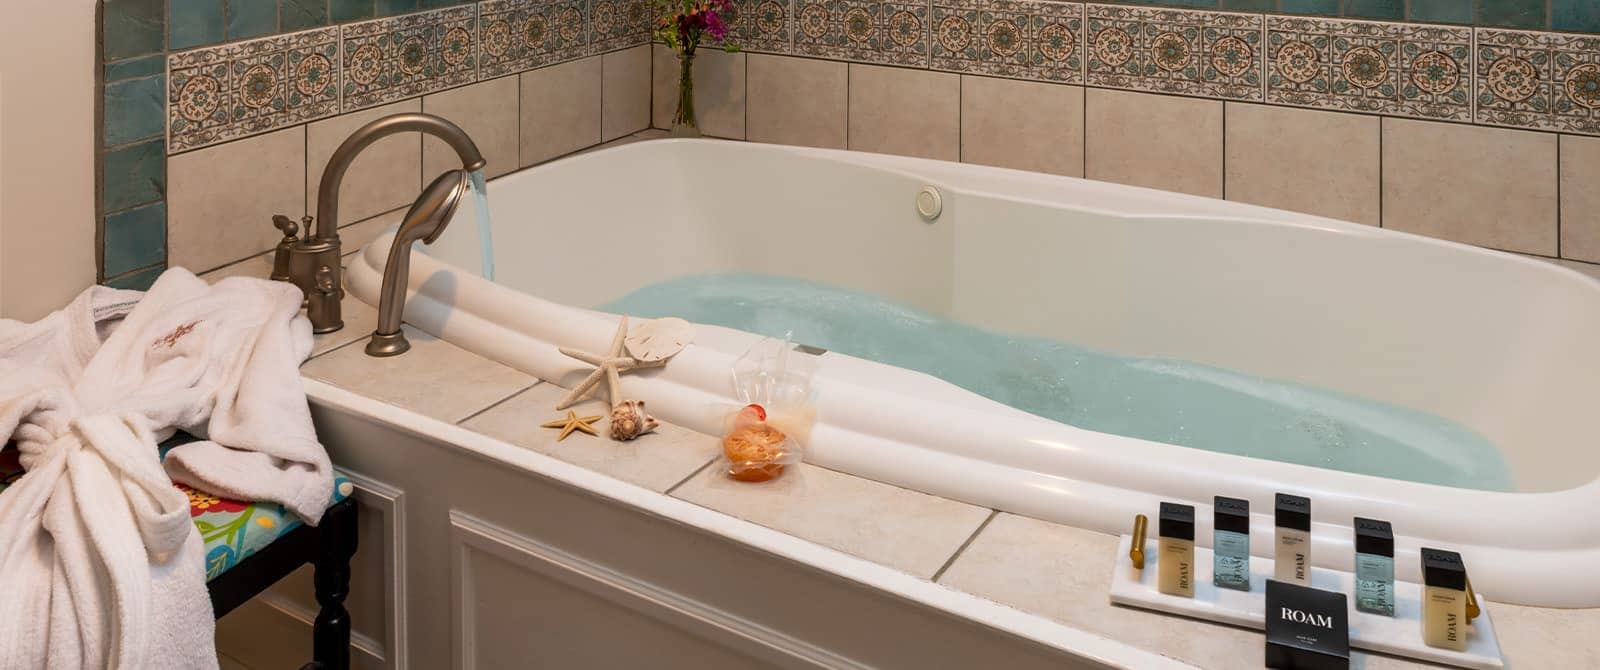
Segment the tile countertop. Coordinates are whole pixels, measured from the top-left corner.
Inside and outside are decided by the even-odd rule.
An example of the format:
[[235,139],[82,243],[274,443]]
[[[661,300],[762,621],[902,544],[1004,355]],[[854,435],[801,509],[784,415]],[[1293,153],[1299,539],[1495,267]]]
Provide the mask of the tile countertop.
[[[716,438],[669,425],[627,444],[576,433],[561,442],[538,424],[559,414],[551,408],[566,391],[407,327],[414,349],[401,357],[382,359],[367,358],[361,346],[365,333],[336,334],[347,342],[316,356],[302,367],[304,375],[607,475],[1027,612],[1207,668],[1252,667],[1263,646],[1261,633],[1112,605],[1106,600],[1117,537],[983,508],[904,489],[802,463],[776,481],[760,484],[733,482],[709,467],[719,451]],[[1600,647],[1590,639],[1600,627],[1600,610],[1559,610],[1490,604],[1507,662],[1518,667],[1600,667]],[[1352,667],[1374,669],[1432,667],[1398,658],[1355,652]],[[591,399],[573,408],[582,415],[606,414],[603,403]]]

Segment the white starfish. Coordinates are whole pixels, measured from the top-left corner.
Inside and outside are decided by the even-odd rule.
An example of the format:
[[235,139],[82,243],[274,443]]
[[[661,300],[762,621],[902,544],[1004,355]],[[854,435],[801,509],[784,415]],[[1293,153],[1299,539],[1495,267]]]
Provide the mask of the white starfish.
[[557,405],[556,410],[565,409],[575,404],[589,393],[598,384],[602,377],[606,380],[608,388],[608,401],[613,407],[622,400],[620,381],[620,374],[629,370],[662,366],[666,363],[665,359],[657,361],[642,361],[624,353],[624,343],[628,329],[628,316],[622,316],[609,351],[603,356],[566,348],[558,348],[562,354],[595,366],[595,370],[569,392]]

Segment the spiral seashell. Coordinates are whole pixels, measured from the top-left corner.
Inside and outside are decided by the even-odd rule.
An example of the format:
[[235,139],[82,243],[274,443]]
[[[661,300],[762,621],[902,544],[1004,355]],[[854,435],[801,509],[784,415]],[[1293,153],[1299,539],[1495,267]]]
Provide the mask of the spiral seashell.
[[645,411],[645,402],[638,400],[623,400],[615,405],[611,411],[610,424],[610,435],[612,439],[620,441],[628,441],[636,438],[641,435],[652,432],[659,426],[659,422]]

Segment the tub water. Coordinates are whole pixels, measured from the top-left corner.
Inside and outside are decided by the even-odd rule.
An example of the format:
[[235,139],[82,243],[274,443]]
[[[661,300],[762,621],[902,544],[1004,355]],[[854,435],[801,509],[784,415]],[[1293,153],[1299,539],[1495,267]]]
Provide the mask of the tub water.
[[472,206],[478,239],[480,276],[493,282],[495,276],[493,256],[493,234],[484,167],[469,173],[470,189],[473,195]]
[[[413,253],[406,320],[415,327],[544,380],[571,386],[590,371],[555,348],[605,350],[620,314],[684,317],[696,323],[696,341],[664,367],[624,376],[624,390],[666,421],[714,434],[733,399],[732,362],[762,338],[793,330],[799,341],[829,349],[815,360],[818,416],[806,457],[815,465],[982,506],[1114,534],[1167,500],[1197,505],[1197,543],[1207,546],[1212,496],[1227,495],[1253,502],[1252,545],[1270,548],[1274,493],[1299,493],[1313,499],[1313,560],[1322,567],[1351,569],[1353,516],[1390,520],[1396,532],[1397,578],[1416,581],[1419,546],[1451,548],[1464,554],[1475,586],[1491,600],[1546,606],[1600,606],[1600,580],[1571,578],[1575,566],[1600,564],[1600,457],[1600,282],[1548,263],[1388,230],[1228,202],[1083,180],[909,158],[706,140],[665,140],[624,145],[519,172],[490,182],[489,250],[465,211],[437,243]],[[348,285],[356,298],[375,303],[390,238],[384,235],[350,261]],[[930,187],[942,195],[942,213],[925,218],[916,203]]]
[[794,341],[931,375],[974,393],[1039,416],[1089,430],[1212,451],[1426,483],[1489,490],[1513,490],[1507,466],[1498,448],[1473,430],[1448,419],[1347,394],[1180,360],[1117,355],[1050,339],[1009,335],[962,323],[866,293],[801,280],[758,274],[705,274],[654,283],[598,308],[605,311],[647,317],[673,316],[773,337],[792,335]]

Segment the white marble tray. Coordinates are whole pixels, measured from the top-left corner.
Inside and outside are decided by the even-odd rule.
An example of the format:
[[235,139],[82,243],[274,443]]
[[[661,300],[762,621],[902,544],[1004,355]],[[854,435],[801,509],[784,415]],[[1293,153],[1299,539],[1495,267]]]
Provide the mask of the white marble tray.
[[[1157,586],[1157,541],[1148,537],[1145,549],[1146,569],[1135,571],[1128,557],[1133,537],[1123,534],[1115,558],[1109,599],[1114,603],[1260,630],[1264,629],[1265,583],[1273,574],[1273,560],[1251,556],[1251,591],[1218,588],[1212,584],[1213,551],[1197,546],[1194,551],[1196,585],[1193,599],[1159,593]],[[1426,646],[1421,639],[1420,585],[1407,582],[1395,582],[1396,609],[1394,618],[1358,612],[1354,605],[1353,573],[1313,567],[1312,587],[1347,594],[1350,646],[1354,648],[1480,670],[1498,670],[1504,666],[1493,625],[1481,594],[1477,594],[1482,614],[1471,622],[1467,650],[1458,652]]]

